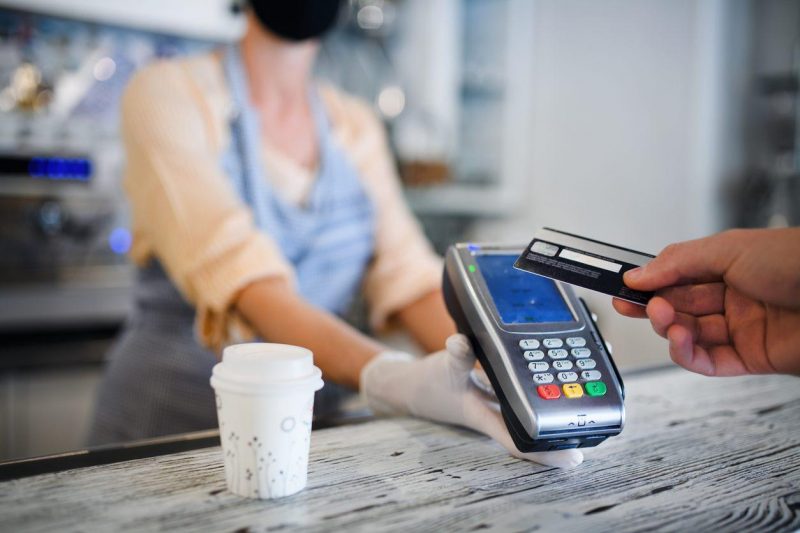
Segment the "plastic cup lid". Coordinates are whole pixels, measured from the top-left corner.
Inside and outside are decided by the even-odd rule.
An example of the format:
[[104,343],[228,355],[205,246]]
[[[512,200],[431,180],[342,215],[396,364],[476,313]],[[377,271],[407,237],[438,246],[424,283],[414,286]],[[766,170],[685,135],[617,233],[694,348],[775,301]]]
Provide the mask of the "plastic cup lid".
[[313,363],[313,353],[305,348],[290,345],[269,343],[249,343],[228,346],[224,349],[222,361],[213,368],[212,386],[215,378],[229,384],[234,384],[251,387],[265,386],[270,387],[281,386],[309,386],[314,385],[316,390],[322,386],[321,372]]

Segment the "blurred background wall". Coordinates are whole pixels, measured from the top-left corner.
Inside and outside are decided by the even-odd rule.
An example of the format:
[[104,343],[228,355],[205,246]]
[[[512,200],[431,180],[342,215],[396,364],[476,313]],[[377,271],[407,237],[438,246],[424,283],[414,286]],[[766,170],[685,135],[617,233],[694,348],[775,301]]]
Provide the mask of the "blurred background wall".
[[[670,243],[732,227],[800,224],[800,163],[797,96],[800,65],[800,0],[349,0],[337,28],[325,41],[318,74],[367,100],[387,125],[408,199],[439,251],[456,240],[526,243],[539,226],[547,225],[654,253]],[[81,447],[106,349],[127,312],[132,271],[124,256],[130,243],[125,202],[118,185],[124,158],[117,136],[117,101],[127,79],[136,69],[155,59],[201,52],[234,39],[241,30],[241,15],[231,0],[183,0],[141,1],[128,5],[90,0],[1,0],[0,5],[0,413],[0,460]],[[605,297],[585,293],[623,370],[668,362],[667,349],[645,323],[617,318]]]
[[[530,119],[533,127],[524,207],[513,217],[474,227],[479,239],[502,238],[524,243],[537,227],[546,225],[655,253],[669,243],[709,234],[729,225],[735,215],[732,204],[725,202],[725,186],[746,175],[747,161],[745,141],[748,91],[751,84],[750,46],[753,35],[750,3],[743,1],[641,1],[612,0],[599,2],[546,0],[537,2],[534,24],[534,47],[519,54],[530,55],[534,73],[530,95],[534,103]],[[581,290],[597,314],[621,364],[636,365],[665,360],[666,342],[653,334],[648,324],[619,317],[611,310],[609,297]]]

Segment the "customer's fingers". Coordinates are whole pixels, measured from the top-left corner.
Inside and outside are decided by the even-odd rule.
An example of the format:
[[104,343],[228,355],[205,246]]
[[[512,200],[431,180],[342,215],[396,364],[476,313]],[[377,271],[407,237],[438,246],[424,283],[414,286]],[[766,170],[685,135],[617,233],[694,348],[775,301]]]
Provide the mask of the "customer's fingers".
[[612,298],[612,305],[617,312],[625,316],[633,318],[647,318],[646,310],[645,306],[640,305],[624,300],[617,298]]
[[659,297],[654,297],[648,305],[647,311],[654,331],[659,335],[665,338],[670,327],[674,325],[680,325],[690,333],[693,343],[706,346],[728,344],[730,340],[727,323],[723,315],[719,314],[700,316],[695,316],[691,314],[678,312],[665,300]]
[[694,343],[692,335],[684,326],[676,324],[669,328],[667,335],[669,342],[669,349],[672,360],[679,365],[691,371],[708,376],[735,376],[749,373],[735,349],[729,345],[702,346]]
[[669,245],[655,258],[644,266],[625,272],[624,279],[626,285],[636,290],[652,291],[675,285],[719,281],[742,247],[735,234],[725,232],[713,236]]
[[[667,301],[675,311],[687,313],[697,316],[724,312],[724,305],[725,283],[705,283],[670,287],[660,290],[657,295]],[[648,314],[646,307],[617,298],[612,298],[612,305],[616,311],[625,316],[636,318],[646,318]]]
[[689,313],[696,316],[722,313],[724,310],[725,284],[721,282],[696,284],[669,287],[659,291],[657,295],[668,301],[677,312]]
[[646,308],[647,315],[655,332],[662,337],[666,337],[666,330],[675,322],[676,316],[676,312],[673,306],[666,300],[659,296],[654,296],[649,302]]
[[676,313],[676,324],[684,325],[691,332],[695,343],[704,346],[726,345],[730,343],[730,338],[727,321],[723,315],[719,314],[696,317],[688,314],[680,313]]

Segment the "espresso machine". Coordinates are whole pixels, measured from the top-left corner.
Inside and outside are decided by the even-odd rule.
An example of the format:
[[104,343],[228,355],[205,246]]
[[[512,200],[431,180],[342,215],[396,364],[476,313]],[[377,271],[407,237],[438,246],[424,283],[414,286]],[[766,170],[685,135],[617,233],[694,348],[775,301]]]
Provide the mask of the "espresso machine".
[[127,311],[132,275],[131,269],[125,257],[132,239],[126,225],[125,207],[117,186],[103,177],[115,175],[104,171],[103,158],[92,150],[76,151],[31,148],[27,151],[0,149],[0,331],[49,327],[110,325],[122,321]]

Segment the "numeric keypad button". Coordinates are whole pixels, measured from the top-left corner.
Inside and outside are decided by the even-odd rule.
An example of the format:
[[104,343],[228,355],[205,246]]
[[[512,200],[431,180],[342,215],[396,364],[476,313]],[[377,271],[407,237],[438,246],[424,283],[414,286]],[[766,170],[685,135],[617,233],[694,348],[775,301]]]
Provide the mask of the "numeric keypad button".
[[586,390],[588,395],[594,397],[604,396],[607,392],[607,386],[601,381],[597,381],[593,382],[587,382],[585,385]]
[[548,370],[549,368],[549,364],[545,362],[532,362],[528,364],[529,369],[533,372],[544,372]]
[[537,387],[537,391],[540,397],[545,400],[553,400],[557,399],[561,397],[561,393],[559,387],[556,385],[540,385]]
[[526,360],[533,361],[539,361],[545,358],[545,353],[541,350],[527,350],[522,354]]
[[573,357],[578,358],[587,358],[591,356],[591,351],[589,348],[581,347],[579,348],[573,348],[571,351]]
[[602,375],[600,371],[594,370],[589,370],[581,372],[581,378],[587,381],[596,381],[601,379]]
[[557,370],[569,370],[573,368],[573,364],[571,361],[567,360],[557,360],[552,363],[553,368]]
[[548,355],[551,359],[562,359],[567,358],[568,354],[567,350],[563,349],[552,349],[547,351]]
[[582,337],[570,337],[566,339],[567,345],[572,348],[580,347],[584,347],[586,344],[586,339]]
[[557,338],[547,338],[543,340],[543,343],[546,348],[560,348],[563,346],[563,342],[561,339]]
[[596,362],[592,359],[577,359],[576,364],[579,368],[583,370],[588,370],[596,368]]
[[569,382],[573,382],[577,381],[578,377],[577,372],[571,372],[567,371],[565,372],[558,372],[557,376],[560,381],[565,383]]
[[519,346],[524,350],[537,350],[540,346],[540,342],[536,339],[524,339],[519,341]]
[[533,375],[533,381],[538,384],[548,384],[554,382],[554,376],[549,373],[537,373]]

